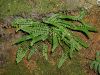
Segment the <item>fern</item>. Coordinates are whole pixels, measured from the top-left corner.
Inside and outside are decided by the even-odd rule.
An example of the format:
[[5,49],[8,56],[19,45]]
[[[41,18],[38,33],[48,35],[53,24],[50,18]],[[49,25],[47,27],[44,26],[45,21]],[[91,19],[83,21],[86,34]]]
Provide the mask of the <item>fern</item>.
[[90,68],[91,69],[95,70],[96,73],[97,71],[100,75],[100,52],[97,52],[96,55],[95,60],[91,61]]
[[[19,38],[19,40],[15,43],[20,44],[21,42],[28,41],[30,42],[30,45],[28,45],[34,49],[31,49],[29,54],[28,59],[30,59],[32,55],[33,53],[34,55],[35,49],[33,47],[35,44],[41,41],[45,41],[46,40],[50,38],[48,37],[52,37],[51,40],[52,40],[51,45],[52,43],[52,52],[56,52],[55,51],[58,46],[61,46],[63,49],[63,44],[67,46],[65,47],[68,47],[68,49],[64,49],[62,55],[62,56],[59,61],[58,66],[60,68],[64,62],[68,57],[72,58],[74,54],[74,52],[79,51],[82,47],[87,48],[88,46],[89,45],[80,38],[80,37],[75,35],[74,31],[76,31],[84,33],[88,36],[90,31],[94,31],[95,33],[96,29],[96,28],[82,21],[83,17],[84,19],[85,12],[83,11],[81,11],[79,16],[70,16],[62,14],[53,14],[52,16],[44,18],[43,19],[41,22],[34,20],[30,19],[26,19],[20,18],[14,20],[12,24],[13,27],[17,28],[18,32],[20,30],[25,32],[27,34],[21,38]],[[46,60],[48,59],[48,53],[47,49],[48,50],[46,45],[43,45],[43,48],[42,53]],[[78,25],[75,25],[74,22],[78,22]],[[19,55],[18,52],[17,55]]]

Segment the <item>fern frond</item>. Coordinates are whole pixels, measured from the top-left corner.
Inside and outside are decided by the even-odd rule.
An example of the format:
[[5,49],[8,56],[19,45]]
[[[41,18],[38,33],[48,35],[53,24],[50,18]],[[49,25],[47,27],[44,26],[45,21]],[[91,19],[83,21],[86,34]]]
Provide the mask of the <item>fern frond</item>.
[[28,61],[30,59],[37,49],[36,49],[32,47],[30,50],[30,52],[28,56]]
[[95,64],[95,61],[92,61],[90,65],[90,69],[93,69]]
[[34,43],[35,44],[37,42],[46,40],[48,37],[48,35],[41,35],[39,36],[35,37],[33,36],[32,38],[31,45],[32,47]]
[[72,42],[69,53],[69,57],[72,58],[75,48],[74,49],[74,44]]
[[13,44],[18,44],[25,41],[32,39],[33,38],[29,35],[24,35],[24,36],[16,40],[17,41]]
[[15,19],[12,23],[13,28],[14,27],[27,26],[31,26],[33,23],[32,19],[26,19],[22,18],[19,18]]
[[98,66],[98,72],[100,75],[100,63]]
[[97,71],[98,70],[98,66],[99,66],[98,62],[95,62],[94,65],[94,70]]
[[83,10],[81,11],[79,16],[72,16],[60,15],[59,18],[64,19],[68,19],[72,20],[79,21],[83,19],[85,15],[85,11]]
[[19,63],[25,56],[28,50],[29,49],[25,49],[25,50],[21,48],[20,47],[17,51],[16,62]]
[[43,35],[47,35],[49,32],[49,28],[47,27],[41,26],[43,27],[24,27],[19,29],[29,34],[31,34],[35,37],[36,36]]
[[52,46],[53,44],[52,48],[52,52],[54,52],[54,50],[58,47],[59,43],[58,40],[57,35],[54,31],[53,33],[53,37],[52,42],[53,42]]
[[85,21],[80,21],[82,25],[83,26],[89,31],[97,32],[97,31],[96,27],[93,26],[89,24],[84,22]]
[[96,52],[96,56],[95,60],[99,63],[100,63],[100,57],[99,59],[100,55],[100,52],[98,52],[100,51]]
[[65,53],[62,53],[62,55],[60,59],[59,60],[57,66],[58,64],[58,68],[60,68],[64,63],[68,57],[68,53],[67,52],[63,52]]
[[73,55],[73,53],[77,50],[78,52],[81,48],[80,44],[76,41],[73,39],[71,39],[70,42],[71,43],[70,46],[69,55],[71,59]]
[[48,60],[48,46],[44,44],[43,43],[43,48],[42,52],[44,57],[45,57],[46,60]]
[[89,47],[87,43],[83,41],[80,37],[76,36],[75,35],[75,40],[81,45],[83,46],[81,47],[88,48]]

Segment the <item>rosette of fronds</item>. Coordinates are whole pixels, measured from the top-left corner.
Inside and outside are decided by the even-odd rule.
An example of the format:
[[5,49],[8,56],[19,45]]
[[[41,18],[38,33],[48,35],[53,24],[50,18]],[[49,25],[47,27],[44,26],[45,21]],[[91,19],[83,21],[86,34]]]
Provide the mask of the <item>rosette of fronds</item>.
[[94,71],[100,74],[100,52],[96,52],[96,55],[95,60],[91,61],[90,68],[91,69],[96,70]]
[[[73,54],[77,51],[79,51],[82,47],[86,48],[88,47],[87,43],[83,41],[80,37],[75,34],[74,32],[81,32],[87,36],[87,37],[89,36],[89,32],[92,31],[96,31],[96,28],[86,23],[82,20],[84,18],[85,14],[85,12],[83,11],[81,11],[79,16],[72,16],[61,14],[54,14],[49,17],[43,18],[43,22],[42,20],[41,22],[30,19],[26,19],[20,18],[14,20],[12,26],[17,28],[17,31],[21,30],[22,31],[26,33],[26,35],[19,39],[18,40],[16,43],[19,44],[22,42],[26,41],[30,41],[30,45],[28,46],[31,46],[33,48],[33,45],[35,45],[35,43],[42,41],[44,41],[51,38],[52,52],[55,52],[57,47],[60,46],[63,48],[63,52],[61,58],[59,59],[58,66],[60,68],[67,58],[72,58]],[[19,51],[23,52],[21,53],[17,52],[17,63],[19,63],[25,55],[25,54],[21,56],[18,54],[21,54],[26,53],[26,49],[25,52],[24,51],[23,53],[24,49],[22,51],[22,48],[17,51]],[[44,45],[43,46],[43,57],[44,55],[47,60],[48,58],[48,51],[47,47],[48,48],[46,44]],[[31,52],[30,50],[31,55],[33,54],[35,49],[32,49],[33,51]],[[67,48],[68,49],[64,48],[63,47],[64,44]],[[28,52],[28,49],[27,50]]]

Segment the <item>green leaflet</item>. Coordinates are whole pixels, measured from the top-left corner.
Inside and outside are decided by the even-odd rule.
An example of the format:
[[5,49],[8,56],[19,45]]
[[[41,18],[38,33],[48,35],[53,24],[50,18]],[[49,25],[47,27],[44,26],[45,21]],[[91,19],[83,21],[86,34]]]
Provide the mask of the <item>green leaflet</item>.
[[88,36],[88,35],[90,28],[86,26],[80,25],[74,25],[70,22],[65,21],[61,20],[61,22],[57,21],[59,22],[55,24],[58,24],[59,26],[63,26],[72,30],[79,31],[83,32],[84,33]]
[[65,44],[69,47],[70,47],[70,41],[68,39],[64,38],[62,39]]
[[75,39],[77,42],[85,48],[89,47],[87,46],[89,45],[80,38],[81,37],[76,36]]
[[52,52],[54,52],[54,51],[58,46],[59,45],[57,35],[54,31],[53,33],[53,37],[52,42],[53,42],[52,46],[53,44],[52,48]]
[[21,26],[19,30],[21,30],[27,33],[31,34],[33,30],[33,28],[32,27],[22,26],[22,28]]
[[13,44],[18,44],[25,41],[32,39],[33,38],[29,35],[24,35],[24,36],[16,40],[17,41]]
[[82,49],[82,46],[76,41],[75,40],[74,46],[76,51],[80,51],[78,50]]
[[28,56],[28,61],[30,59],[37,49],[33,48],[32,49],[31,47],[30,52]]
[[71,59],[75,51],[79,51],[81,48],[81,46],[76,40],[72,39],[70,41],[70,47],[69,45],[70,49],[69,52],[69,56]]
[[13,28],[14,27],[27,26],[32,26],[33,22],[32,19],[28,19],[19,18],[15,19],[12,23]]
[[35,37],[33,36],[32,38],[31,45],[32,47],[34,43],[35,44],[37,42],[46,40],[48,37],[47,35],[41,35],[39,36]]
[[80,31],[84,33],[88,36],[89,36],[89,29],[85,26],[77,26],[75,29],[75,30]]
[[17,51],[16,62],[19,63],[25,56],[28,50],[29,49],[25,49],[25,50],[21,48],[20,47]]
[[89,24],[84,22],[85,21],[79,21],[82,23],[82,27],[88,29],[86,30],[96,32],[97,31],[95,27]]
[[59,20],[59,24],[65,27],[70,29],[75,30],[76,25],[75,25],[72,23],[68,21],[63,20]]
[[68,19],[77,21],[78,19],[78,21],[82,20],[85,15],[85,11],[81,10],[83,11],[81,11],[79,16],[69,16],[63,15],[59,15],[59,18],[64,19]]
[[[62,23],[60,24],[67,28],[71,29],[72,30],[84,32],[87,36],[89,32],[89,30],[91,30],[89,26],[87,25],[88,26],[80,24],[79,25],[75,25],[72,23],[67,21],[63,21],[59,23]],[[92,29],[93,31],[95,30],[93,29]]]
[[98,66],[98,71],[100,75],[100,63]]
[[100,51],[99,51],[97,52],[96,53],[96,58],[100,56]]
[[41,27],[24,27],[20,29],[23,30],[23,31],[33,35],[34,37],[37,36],[41,35],[48,34],[49,28]]
[[62,53],[62,55],[60,59],[59,60],[58,65],[57,63],[59,69],[64,63],[68,57],[68,53],[66,52],[64,53]]
[[96,56],[95,60],[100,63],[100,52],[98,52],[100,51],[96,52]]
[[90,69],[93,69],[95,61],[92,61],[90,65]]
[[98,66],[99,66],[98,62],[95,62],[94,65],[94,70],[97,71],[98,70]]
[[[77,49],[76,42],[75,43],[71,43],[74,41],[72,38],[70,41],[71,45],[70,46],[69,55],[71,59],[75,50],[76,47]],[[78,48],[78,50],[79,50],[79,49]]]
[[48,46],[44,44],[43,43],[43,48],[42,53],[46,60],[48,60]]

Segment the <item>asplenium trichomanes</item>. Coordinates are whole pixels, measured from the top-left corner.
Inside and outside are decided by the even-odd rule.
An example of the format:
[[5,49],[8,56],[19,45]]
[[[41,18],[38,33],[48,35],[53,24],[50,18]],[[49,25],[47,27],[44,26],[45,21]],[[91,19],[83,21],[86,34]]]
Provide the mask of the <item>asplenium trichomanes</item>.
[[[96,28],[86,23],[81,19],[83,19],[85,15],[85,11],[81,11],[79,16],[72,16],[61,14],[54,14],[49,17],[43,18],[42,22],[30,19],[18,18],[13,21],[12,26],[16,28],[17,31],[21,30],[22,31],[26,33],[26,35],[20,38],[16,41],[16,44],[20,44],[20,43],[28,41],[29,42],[30,42],[29,46],[25,49],[23,48],[19,48],[17,52],[17,55],[16,60],[18,64],[23,58],[26,54],[29,49],[30,51],[30,52],[28,56],[28,59],[32,58],[31,57],[37,49],[35,48],[34,47],[35,44],[42,41],[42,42],[50,38],[48,37],[51,37],[52,43],[51,41],[52,48],[51,52],[55,52],[55,51],[58,46],[61,46],[63,48],[63,52],[61,58],[59,60],[58,65],[59,69],[68,57],[72,58],[71,57],[73,56],[74,52],[79,51],[82,47],[86,48],[88,47],[87,43],[82,40],[79,36],[76,36],[74,32],[81,32],[85,34],[87,36],[88,36],[90,31],[96,31]],[[47,61],[48,57],[48,46],[45,44],[43,44],[43,48],[42,53],[43,51],[43,55]],[[66,45],[67,47],[67,49],[64,48],[63,45]],[[75,23],[73,22],[77,22],[77,26]]]

